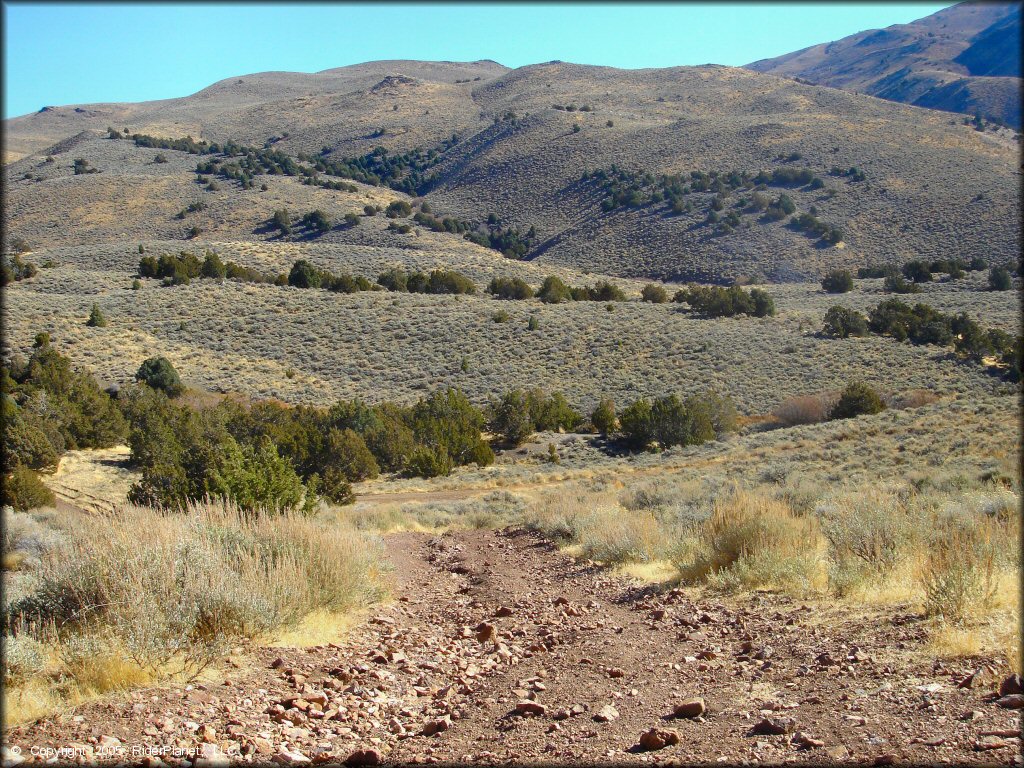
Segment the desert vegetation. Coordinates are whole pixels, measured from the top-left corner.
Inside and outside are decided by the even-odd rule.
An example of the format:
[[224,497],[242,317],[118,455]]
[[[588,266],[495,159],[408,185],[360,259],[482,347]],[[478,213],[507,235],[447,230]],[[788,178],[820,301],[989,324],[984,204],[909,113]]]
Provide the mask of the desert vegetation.
[[16,561],[20,579],[8,587],[3,613],[4,709],[15,721],[38,716],[92,697],[167,680],[191,680],[241,642],[263,640],[315,613],[340,614],[379,599],[387,589],[376,543],[363,534],[296,515],[254,515],[231,504],[197,504],[171,516],[148,508],[127,506],[102,518],[51,512],[5,512],[3,550],[5,569]]

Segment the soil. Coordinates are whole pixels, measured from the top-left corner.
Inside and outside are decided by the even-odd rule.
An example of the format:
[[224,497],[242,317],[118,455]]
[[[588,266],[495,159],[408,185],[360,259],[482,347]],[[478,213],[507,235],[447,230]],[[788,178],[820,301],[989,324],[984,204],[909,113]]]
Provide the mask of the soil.
[[[570,558],[532,532],[508,531],[460,531],[443,534],[397,533],[384,539],[394,568],[396,599],[334,644],[309,648],[254,648],[229,660],[226,668],[204,683],[139,690],[8,730],[5,742],[29,759],[32,747],[75,750],[86,759],[139,762],[144,748],[161,749],[164,763],[177,764],[190,754],[209,766],[231,759],[262,763],[494,763],[535,764],[787,762],[1019,764],[1018,712],[999,705],[996,692],[1009,670],[1000,659],[978,658],[945,664],[927,656],[923,620],[911,611],[813,605],[763,592],[735,600],[695,600],[680,590],[662,589],[614,577],[606,568]],[[673,717],[677,705],[700,696],[707,709],[695,718]]]

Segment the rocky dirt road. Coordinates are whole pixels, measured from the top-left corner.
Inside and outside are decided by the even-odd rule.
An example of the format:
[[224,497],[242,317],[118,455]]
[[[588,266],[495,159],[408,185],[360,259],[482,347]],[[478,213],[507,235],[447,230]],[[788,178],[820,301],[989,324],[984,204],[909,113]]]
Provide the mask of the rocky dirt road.
[[386,538],[395,569],[397,599],[336,644],[306,649],[259,648],[215,679],[200,685],[141,690],[8,731],[5,742],[25,759],[32,753],[142,763],[144,747],[160,753],[164,763],[218,765],[230,759],[261,763],[539,763],[563,764],[792,762],[1019,764],[1019,682],[998,659],[976,659],[944,666],[923,653],[925,634],[917,616],[890,611],[873,616],[839,607],[812,607],[778,596],[755,596],[738,603],[693,602],[678,591],[660,592],[614,578],[592,564],[573,561],[535,535],[517,531],[465,531],[436,536],[406,532]]

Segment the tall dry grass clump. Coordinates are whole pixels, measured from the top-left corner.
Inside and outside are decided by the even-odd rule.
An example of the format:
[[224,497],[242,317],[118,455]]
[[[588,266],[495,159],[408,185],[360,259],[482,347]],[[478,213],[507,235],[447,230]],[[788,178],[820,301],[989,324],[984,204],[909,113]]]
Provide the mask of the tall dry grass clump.
[[995,516],[962,514],[957,510],[948,510],[935,518],[919,576],[924,592],[925,614],[958,624],[970,616],[982,614],[992,606],[1000,580],[1000,573],[1008,563],[1005,550],[1015,539],[1011,531],[1013,519],[1001,520]]
[[838,390],[791,397],[779,404],[773,411],[773,415],[776,420],[786,426],[793,426],[818,423],[828,420],[831,411],[839,399],[840,394]]
[[732,487],[714,498],[710,516],[695,526],[691,537],[680,542],[672,557],[683,581],[693,583],[703,582],[727,591],[749,588],[769,587],[800,591],[812,590],[820,579],[820,537],[816,518],[797,514],[786,501],[766,493]]
[[[322,525],[318,520],[294,515],[250,515],[230,505],[199,504],[182,513],[166,514],[145,508],[127,507],[109,516],[76,516],[73,538],[41,555],[31,592],[7,608],[5,619],[5,651],[14,648],[22,670],[38,657],[54,685],[79,694],[86,691],[99,693],[173,675],[193,677],[232,645],[295,624],[312,611],[343,612],[379,598],[383,589],[381,553],[370,539],[353,530]],[[5,665],[5,682],[14,683],[24,673]]]
[[872,489],[865,491],[836,493],[826,498],[816,509],[822,531],[829,544],[829,589],[838,596],[846,596],[870,586],[875,588],[901,571],[923,538],[923,520],[916,507],[911,504],[909,493],[886,489]]

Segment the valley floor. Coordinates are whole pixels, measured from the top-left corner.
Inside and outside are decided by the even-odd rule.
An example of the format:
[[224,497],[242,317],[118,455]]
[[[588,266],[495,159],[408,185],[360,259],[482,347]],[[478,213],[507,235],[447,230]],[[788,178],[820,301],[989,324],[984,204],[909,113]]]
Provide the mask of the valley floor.
[[[168,763],[198,752],[213,766],[230,754],[250,762],[461,763],[739,762],[1012,763],[1020,750],[1018,713],[998,706],[993,693],[1008,672],[1004,659],[977,656],[943,664],[925,653],[926,631],[917,612],[811,603],[763,592],[732,599],[704,599],[689,591],[652,589],[565,554],[533,533],[507,529],[450,532],[445,534],[395,533],[384,536],[398,598],[333,644],[304,648],[253,648],[229,658],[227,666],[200,684],[139,690],[8,730],[4,740],[24,758],[69,749],[92,760],[139,760],[148,748]],[[678,743],[650,752],[637,746],[651,728],[678,735]],[[674,707],[693,697],[703,697],[707,710],[697,719],[672,718]],[[786,732],[767,736],[768,722]]]

